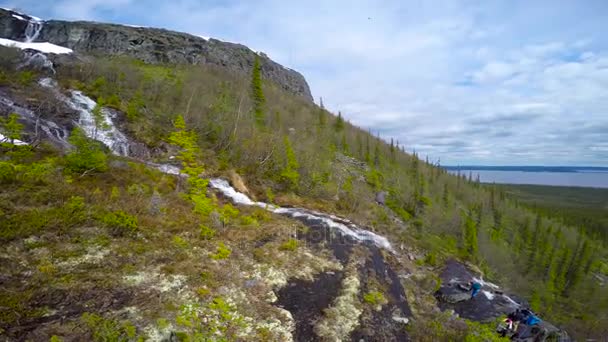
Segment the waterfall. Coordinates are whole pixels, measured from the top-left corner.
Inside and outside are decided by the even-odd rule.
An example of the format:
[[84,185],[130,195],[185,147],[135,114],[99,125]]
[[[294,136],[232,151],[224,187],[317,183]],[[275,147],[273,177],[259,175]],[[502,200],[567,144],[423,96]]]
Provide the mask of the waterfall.
[[39,81],[40,85],[53,90],[57,98],[79,113],[79,118],[76,124],[81,127],[88,137],[101,142],[105,145],[115,154],[122,156],[129,156],[129,139],[115,126],[114,121],[116,113],[106,108],[101,108],[101,123],[96,124],[93,112],[97,104],[96,102],[79,91],[71,90],[70,97],[63,95],[57,88],[57,83],[52,79],[48,78],[44,78]]
[[18,69],[31,68],[41,70],[49,70],[53,75],[56,74],[53,63],[44,53],[38,52],[25,51],[24,56],[25,54],[25,61],[18,66]]
[[279,207],[262,202],[256,202],[252,200],[246,195],[235,190],[226,180],[220,179],[211,179],[209,185],[237,204],[253,206],[257,206],[277,214],[300,220],[308,224],[321,225],[339,233],[343,236],[351,238],[357,241],[371,243],[378,247],[393,251],[393,249],[389,241],[384,237],[359,227],[350,221],[336,216],[301,208],[287,208]]
[[82,92],[71,90],[71,98],[67,98],[67,104],[72,108],[78,111],[80,115],[78,125],[84,130],[86,135],[95,140],[97,140],[109,147],[112,152],[118,155],[125,156],[129,155],[129,142],[126,136],[116,128],[113,122],[113,113],[105,108],[101,109],[102,120],[100,127],[96,125],[93,111],[97,105],[95,101],[86,96]]
[[58,145],[66,147],[70,146],[67,141],[68,133],[66,129],[58,126],[56,123],[41,118],[30,110],[19,106],[9,99],[3,96],[0,96],[0,106],[4,106],[10,109],[10,112],[16,113],[27,122],[43,131],[48,137],[50,139],[58,144]]
[[31,43],[35,41],[38,37],[41,31],[43,26],[43,22],[32,18],[27,21],[29,22],[28,23],[25,32],[25,38],[24,42],[27,43]]

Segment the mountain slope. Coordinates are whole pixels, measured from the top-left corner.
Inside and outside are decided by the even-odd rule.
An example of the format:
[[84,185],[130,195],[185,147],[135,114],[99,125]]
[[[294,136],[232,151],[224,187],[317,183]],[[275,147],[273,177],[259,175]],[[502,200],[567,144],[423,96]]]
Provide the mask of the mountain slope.
[[[3,242],[0,332],[12,340],[44,340],[54,335],[68,339],[185,339],[191,337],[237,340],[358,340],[434,340],[499,339],[493,331],[496,317],[527,302],[511,294],[520,294],[544,318],[568,329],[576,338],[601,337],[606,333],[606,288],[596,279],[606,273],[604,245],[549,217],[538,217],[516,206],[498,190],[461,179],[404,152],[270,82],[263,82],[214,66],[148,64],[126,57],[59,56],[53,70],[38,63],[36,68],[20,67],[32,54],[5,48],[1,49],[0,113],[4,119],[1,133],[32,144],[20,147],[4,142],[0,167],[0,238]],[[483,297],[446,309],[435,292],[453,283],[448,271],[458,258],[460,282],[484,277],[504,286],[501,290],[484,281]],[[216,177],[227,179],[239,191],[217,186]],[[282,206],[279,210],[254,200]],[[264,102],[254,95],[261,89]],[[20,133],[15,122],[25,125]]]
[[[244,45],[226,42],[162,29],[79,21],[75,22],[49,20],[40,22],[40,31],[37,35],[35,41],[44,41],[69,48],[81,53],[108,56],[131,56],[148,63],[157,63],[207,65],[220,66],[234,72],[247,73],[251,70],[256,53]],[[280,65],[261,53],[262,76],[272,81],[288,92],[301,96],[309,101],[313,100],[308,84],[301,74]],[[30,17],[14,11],[0,9],[0,35],[4,38],[23,41]]]

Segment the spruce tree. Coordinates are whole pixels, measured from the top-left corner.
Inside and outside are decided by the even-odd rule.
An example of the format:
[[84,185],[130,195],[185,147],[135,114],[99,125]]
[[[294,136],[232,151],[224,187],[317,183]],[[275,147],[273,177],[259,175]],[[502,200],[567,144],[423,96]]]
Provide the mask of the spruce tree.
[[466,216],[464,226],[464,230],[463,234],[464,238],[464,250],[468,256],[474,259],[477,255],[478,251],[478,247],[477,228],[474,221],[471,216],[473,215],[470,211]]
[[538,252],[538,243],[541,238],[542,220],[541,216],[537,215],[536,223],[534,232],[531,240],[529,243],[529,256],[527,264],[524,273],[526,274],[533,270],[535,265],[536,259]]
[[66,162],[66,168],[72,172],[84,174],[94,172],[103,172],[107,170],[107,157],[104,151],[104,148],[100,142],[88,138],[80,127],[76,127],[72,132],[72,133],[68,140],[74,148],[69,152],[65,158]]
[[264,112],[265,98],[262,87],[261,68],[261,64],[260,59],[258,55],[256,55],[253,68],[252,75],[251,87],[252,91],[252,97],[254,109],[254,115],[256,123],[262,127],[265,123],[265,116]]
[[348,145],[346,137],[346,133],[344,133],[342,134],[341,145],[342,151],[345,155],[349,155],[350,153],[349,149],[349,145]]
[[285,159],[285,163],[283,168],[281,171],[279,176],[282,183],[287,189],[293,191],[297,190],[298,185],[299,181],[299,173],[298,171],[299,165],[297,160],[295,154],[288,136],[284,136]]
[[334,128],[336,132],[341,132],[344,128],[344,121],[342,117],[341,112],[339,112],[334,125]]

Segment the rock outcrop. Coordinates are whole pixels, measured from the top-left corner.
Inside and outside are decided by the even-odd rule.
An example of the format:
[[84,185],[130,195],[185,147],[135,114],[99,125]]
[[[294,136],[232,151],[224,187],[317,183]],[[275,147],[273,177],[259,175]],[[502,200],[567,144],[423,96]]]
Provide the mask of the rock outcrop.
[[[249,73],[253,65],[256,53],[244,45],[221,41],[213,38],[207,39],[190,34],[171,31],[163,29],[80,21],[72,22],[55,20],[43,21],[42,29],[36,37],[36,41],[43,41],[69,48],[79,53],[118,56],[128,56],[137,58],[147,63],[186,63],[195,65],[208,64],[222,67],[234,72]],[[257,53],[260,57],[263,77],[273,82],[283,89],[311,101],[313,100],[309,87],[304,77],[296,71],[286,68],[275,62],[262,53]],[[21,41],[25,40],[30,16],[0,8],[0,37]]]

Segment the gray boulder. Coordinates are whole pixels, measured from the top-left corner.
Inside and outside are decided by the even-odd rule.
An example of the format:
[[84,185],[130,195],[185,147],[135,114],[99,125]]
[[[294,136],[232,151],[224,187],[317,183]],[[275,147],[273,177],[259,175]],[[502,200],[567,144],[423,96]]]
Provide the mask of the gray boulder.
[[376,194],[375,200],[378,204],[385,205],[386,200],[387,192],[383,191],[381,191]]

